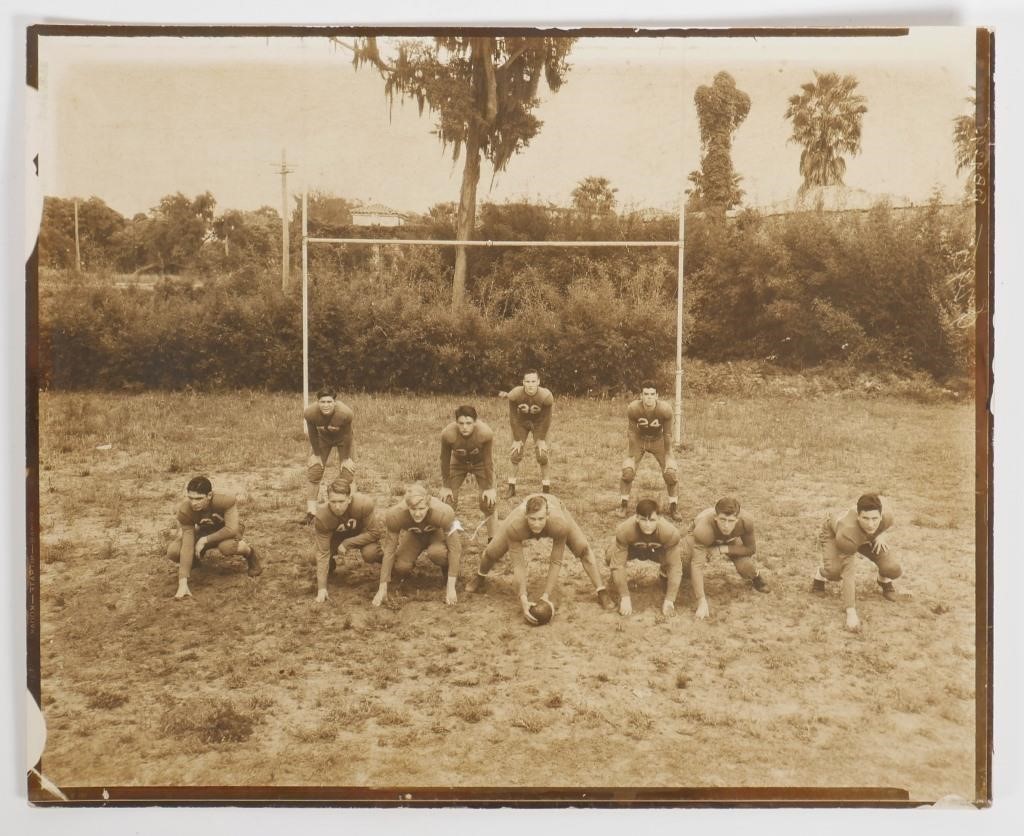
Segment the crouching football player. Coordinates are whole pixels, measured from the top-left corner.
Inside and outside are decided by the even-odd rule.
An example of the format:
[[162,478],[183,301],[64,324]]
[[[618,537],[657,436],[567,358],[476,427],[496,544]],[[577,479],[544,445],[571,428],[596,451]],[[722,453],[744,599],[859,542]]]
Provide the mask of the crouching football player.
[[888,543],[888,533],[894,525],[894,518],[891,511],[883,509],[881,498],[876,494],[865,494],[859,498],[855,507],[845,512],[828,513],[818,536],[818,542],[822,550],[822,562],[813,579],[812,588],[813,593],[824,595],[826,591],[826,581],[841,581],[842,600],[846,611],[846,629],[858,633],[861,625],[856,608],[855,579],[857,556],[864,556],[876,565],[878,589],[886,601],[899,600],[892,580],[901,576],[902,570],[893,550]]
[[439,568],[446,581],[445,603],[449,605],[457,604],[456,583],[459,576],[462,547],[460,532],[462,528],[451,507],[430,495],[424,486],[418,483],[409,486],[402,501],[390,508],[384,516],[385,534],[379,588],[372,601],[374,607],[380,606],[387,596],[388,587],[393,575],[403,580],[411,573],[418,557],[423,553]]
[[627,562],[633,560],[653,561],[659,563],[661,586],[664,596],[661,612],[666,616],[673,615],[682,576],[682,560],[680,550],[681,537],[678,528],[659,516],[659,507],[654,499],[642,499],[637,504],[634,517],[618,524],[607,558],[611,569],[611,576],[620,596],[619,611],[622,616],[632,615],[632,604],[626,576]]
[[245,559],[250,577],[258,576],[263,571],[255,549],[241,538],[244,528],[239,518],[235,497],[224,493],[214,493],[211,482],[206,476],[197,476],[190,480],[186,489],[186,498],[178,507],[176,513],[179,530],[167,547],[167,558],[179,564],[179,579],[175,599],[191,596],[188,581],[192,567],[208,550],[215,549],[225,556],[238,555]]
[[602,581],[594,554],[583,532],[564,506],[553,495],[533,494],[513,510],[501,524],[495,537],[484,551],[477,572],[466,585],[467,592],[483,592],[486,585],[487,574],[506,553],[510,553],[516,585],[524,615],[530,623],[538,623],[529,610],[533,603],[529,599],[527,588],[527,570],[522,545],[525,540],[550,538],[552,542],[547,580],[541,598],[553,607],[551,596],[557,587],[565,545],[580,560],[585,572],[595,588],[599,603],[605,610],[614,610],[615,606],[611,596]]
[[350,483],[342,478],[334,481],[328,488],[327,503],[317,509],[314,525],[316,548],[317,603],[323,603],[328,597],[327,586],[328,576],[334,572],[338,561],[346,549],[358,550],[364,562],[368,564],[380,564],[383,556],[381,542],[384,536],[384,524],[380,514],[376,510],[373,498],[361,493],[352,492]]
[[765,593],[769,592],[769,587],[755,563],[756,543],[753,519],[749,513],[741,510],[739,500],[727,496],[719,500],[713,508],[705,509],[694,519],[684,543],[684,563],[689,563],[692,588],[698,605],[695,614],[696,619],[706,619],[710,613],[704,590],[704,571],[712,557],[720,556],[731,560],[736,571],[743,578],[750,581],[755,590]]
[[441,442],[440,465],[443,484],[440,499],[448,503],[457,513],[459,491],[467,476],[472,475],[480,492],[479,508],[484,515],[488,541],[494,537],[496,494],[494,485],[493,444],[493,432],[487,424],[478,418],[476,409],[472,406],[462,405],[455,410],[455,420],[442,431]]

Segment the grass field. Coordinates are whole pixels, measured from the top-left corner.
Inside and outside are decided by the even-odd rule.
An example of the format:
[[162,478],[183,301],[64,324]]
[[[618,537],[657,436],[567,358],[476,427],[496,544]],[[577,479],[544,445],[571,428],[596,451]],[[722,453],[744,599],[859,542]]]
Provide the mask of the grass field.
[[[807,396],[693,398],[687,405],[686,447],[681,456],[681,511],[691,516],[723,493],[736,492],[757,520],[760,564],[773,587],[770,596],[756,594],[723,561],[709,569],[706,582],[713,617],[695,623],[689,583],[684,582],[675,619],[661,617],[655,566],[629,564],[635,614],[629,619],[600,610],[579,564],[567,559],[558,614],[549,626],[531,629],[521,618],[508,573],[494,581],[485,597],[461,594],[457,608],[445,608],[438,572],[422,562],[388,608],[370,608],[378,573],[351,556],[332,578],[327,604],[316,606],[312,534],[301,527],[306,449],[296,397],[260,394],[43,394],[40,407],[42,702],[49,733],[42,769],[59,786],[197,785],[472,786],[869,786],[907,788],[914,799],[933,800],[952,792],[974,798],[975,647],[973,406],[855,395]],[[898,587],[912,597],[894,604],[880,598],[866,560],[857,575],[863,634],[846,634],[837,588],[824,601],[807,593],[817,558],[814,536],[826,509],[848,507],[866,488],[883,492],[897,515],[893,539],[906,572]],[[601,557],[614,527],[626,401],[558,400],[553,421],[554,489],[578,519]],[[438,487],[438,434],[458,400],[427,397],[342,395],[355,410],[358,487],[389,505],[407,480],[423,478]],[[247,540],[259,546],[266,572],[252,581],[238,559],[210,559],[191,576],[193,599],[175,603],[176,569],[162,554],[186,480],[200,471],[212,476],[216,489],[240,493]],[[471,398],[497,433],[499,480],[507,475],[508,424],[503,400]],[[649,456],[640,468],[633,494],[663,496],[660,476]],[[463,489],[460,517],[471,531],[480,520],[472,484]],[[539,588],[544,570],[541,548],[532,546],[531,588]],[[529,456],[520,473],[521,493],[539,480]],[[480,550],[469,543],[462,575],[474,571]]]

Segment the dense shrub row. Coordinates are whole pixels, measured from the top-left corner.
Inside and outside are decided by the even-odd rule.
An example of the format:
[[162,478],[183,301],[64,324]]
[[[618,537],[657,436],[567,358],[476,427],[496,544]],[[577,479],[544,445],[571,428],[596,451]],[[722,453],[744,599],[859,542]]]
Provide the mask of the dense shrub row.
[[[514,381],[526,365],[542,368],[546,382],[564,392],[599,393],[635,387],[637,380],[670,369],[675,345],[676,250],[489,248],[471,253],[470,306],[456,313],[450,306],[451,248],[349,248],[320,248],[312,265],[311,384],[329,380],[344,388],[454,392],[488,391]],[[805,213],[766,218],[749,213],[729,222],[687,219],[685,348],[689,356],[713,361],[758,360],[797,370],[836,362],[856,368],[911,374],[924,371],[940,382],[961,376],[972,367],[973,282],[970,213],[937,202],[918,210],[894,210],[880,206],[867,213]],[[301,301],[297,290],[283,297],[274,274],[251,266],[194,288],[189,280],[163,280],[152,293],[91,286],[44,287],[42,297],[43,383],[59,388],[153,386],[298,388],[301,384]],[[650,224],[610,215],[578,229],[579,221],[512,204],[484,211],[481,238],[533,240],[538,237],[672,239],[674,222],[669,217]]]

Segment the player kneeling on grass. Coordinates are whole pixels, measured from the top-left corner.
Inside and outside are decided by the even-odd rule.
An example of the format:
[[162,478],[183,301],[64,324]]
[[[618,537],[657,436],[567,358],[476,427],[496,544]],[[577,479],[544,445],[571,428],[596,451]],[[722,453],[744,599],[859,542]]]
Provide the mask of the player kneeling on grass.
[[513,473],[508,479],[507,497],[512,498],[516,493],[518,471],[524,455],[524,448],[530,434],[534,436],[535,456],[541,471],[541,492],[551,493],[547,434],[550,428],[553,405],[553,396],[550,390],[540,386],[540,374],[534,369],[527,369],[524,374],[522,384],[507,392],[499,392],[499,397],[508,398],[510,425],[513,440],[510,457]]
[[672,452],[672,426],[673,418],[672,405],[659,399],[656,384],[648,380],[641,383],[641,397],[630,403],[627,409],[627,456],[623,462],[620,480],[620,491],[621,495],[619,516],[627,518],[632,483],[639,465],[646,453],[651,453],[660,466],[668,495],[668,517],[678,521],[677,500],[678,489],[677,464]]
[[411,573],[418,557],[424,552],[429,560],[439,567],[446,582],[445,602],[449,605],[457,604],[456,582],[459,576],[462,546],[460,532],[462,528],[451,507],[430,495],[424,486],[418,483],[409,486],[402,501],[388,509],[384,517],[385,533],[379,588],[372,601],[374,607],[380,606],[387,596],[388,586],[394,574],[401,582]]
[[443,486],[440,498],[447,503],[457,512],[459,490],[468,475],[472,475],[481,492],[479,507],[485,518],[488,542],[494,536],[496,495],[494,484],[494,470],[492,450],[493,432],[489,426],[478,418],[476,409],[472,406],[462,405],[455,410],[455,420],[442,431],[441,442],[440,464]]
[[624,616],[632,615],[632,604],[627,582],[626,571],[627,562],[631,560],[647,560],[659,563],[661,586],[664,596],[662,612],[666,617],[675,613],[675,603],[682,577],[682,561],[680,551],[681,536],[678,528],[659,516],[659,507],[654,499],[642,499],[637,503],[635,515],[617,526],[608,556],[612,579],[620,595],[619,613]]
[[533,494],[513,510],[501,524],[495,537],[485,550],[476,573],[466,585],[467,592],[482,592],[486,585],[486,575],[506,553],[510,553],[519,597],[525,619],[533,625],[538,621],[529,611],[534,604],[529,599],[527,588],[527,570],[522,545],[525,540],[550,538],[552,542],[547,581],[541,599],[551,605],[551,596],[557,586],[565,545],[580,560],[588,577],[594,585],[600,605],[607,610],[616,609],[612,598],[601,579],[594,554],[583,532],[561,502],[551,495]]
[[753,519],[750,514],[741,510],[739,501],[734,498],[726,497],[719,500],[713,508],[704,509],[694,520],[684,543],[684,562],[689,564],[692,587],[698,605],[695,614],[696,619],[706,619],[710,613],[704,590],[704,571],[713,555],[730,559],[739,575],[750,581],[756,591],[769,593],[769,587],[754,562],[756,547]]
[[383,555],[381,544],[384,534],[384,524],[380,514],[376,510],[373,498],[357,492],[353,493],[349,482],[344,477],[334,481],[328,488],[327,503],[318,508],[314,524],[316,551],[317,602],[322,603],[328,598],[327,579],[335,570],[337,563],[346,549],[359,550],[363,561],[369,564],[381,563]]
[[210,480],[204,476],[197,476],[189,481],[186,490],[186,500],[178,506],[176,516],[180,530],[167,546],[167,558],[179,564],[179,580],[175,600],[191,595],[187,582],[193,565],[207,551],[214,548],[225,556],[238,555],[245,558],[249,576],[254,577],[262,573],[262,568],[254,548],[241,539],[244,527],[240,521],[235,497],[224,493],[214,493]]
[[876,494],[865,494],[859,498],[855,508],[842,513],[828,513],[817,540],[822,548],[822,562],[813,579],[812,592],[823,595],[826,591],[826,581],[840,581],[843,604],[846,610],[846,629],[857,633],[861,626],[855,605],[855,580],[857,555],[861,555],[874,562],[878,573],[877,582],[882,596],[888,601],[899,600],[892,580],[901,576],[902,569],[888,543],[888,533],[894,524],[893,513],[883,509],[881,498]]
[[321,496],[326,467],[332,450],[337,448],[340,465],[340,477],[352,482],[355,475],[355,465],[353,461],[353,442],[352,425],[354,413],[348,406],[337,400],[337,391],[331,387],[323,387],[317,393],[317,403],[306,408],[303,414],[306,424],[311,453],[307,461],[307,475],[309,486],[304,524],[312,524],[317,510],[317,501]]

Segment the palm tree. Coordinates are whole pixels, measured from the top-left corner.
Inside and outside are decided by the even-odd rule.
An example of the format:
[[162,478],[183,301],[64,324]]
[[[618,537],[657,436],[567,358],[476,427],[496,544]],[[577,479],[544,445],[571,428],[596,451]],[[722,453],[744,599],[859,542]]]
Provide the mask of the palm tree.
[[[965,98],[971,106],[971,112],[954,118],[953,123],[953,136],[956,171],[958,177],[964,169],[973,169],[975,165],[978,151],[978,135],[975,112],[976,108],[976,97],[972,95]],[[966,186],[968,194],[973,193],[974,183],[971,179]],[[971,91],[976,90],[972,85]]]
[[800,157],[799,170],[803,180],[801,192],[812,186],[842,185],[847,163],[843,155],[859,154],[863,114],[867,112],[866,99],[855,91],[858,83],[853,75],[840,76],[836,73],[815,73],[815,81],[803,84],[801,93],[790,97],[785,117],[793,121],[793,131],[790,141],[800,143],[804,148]]

